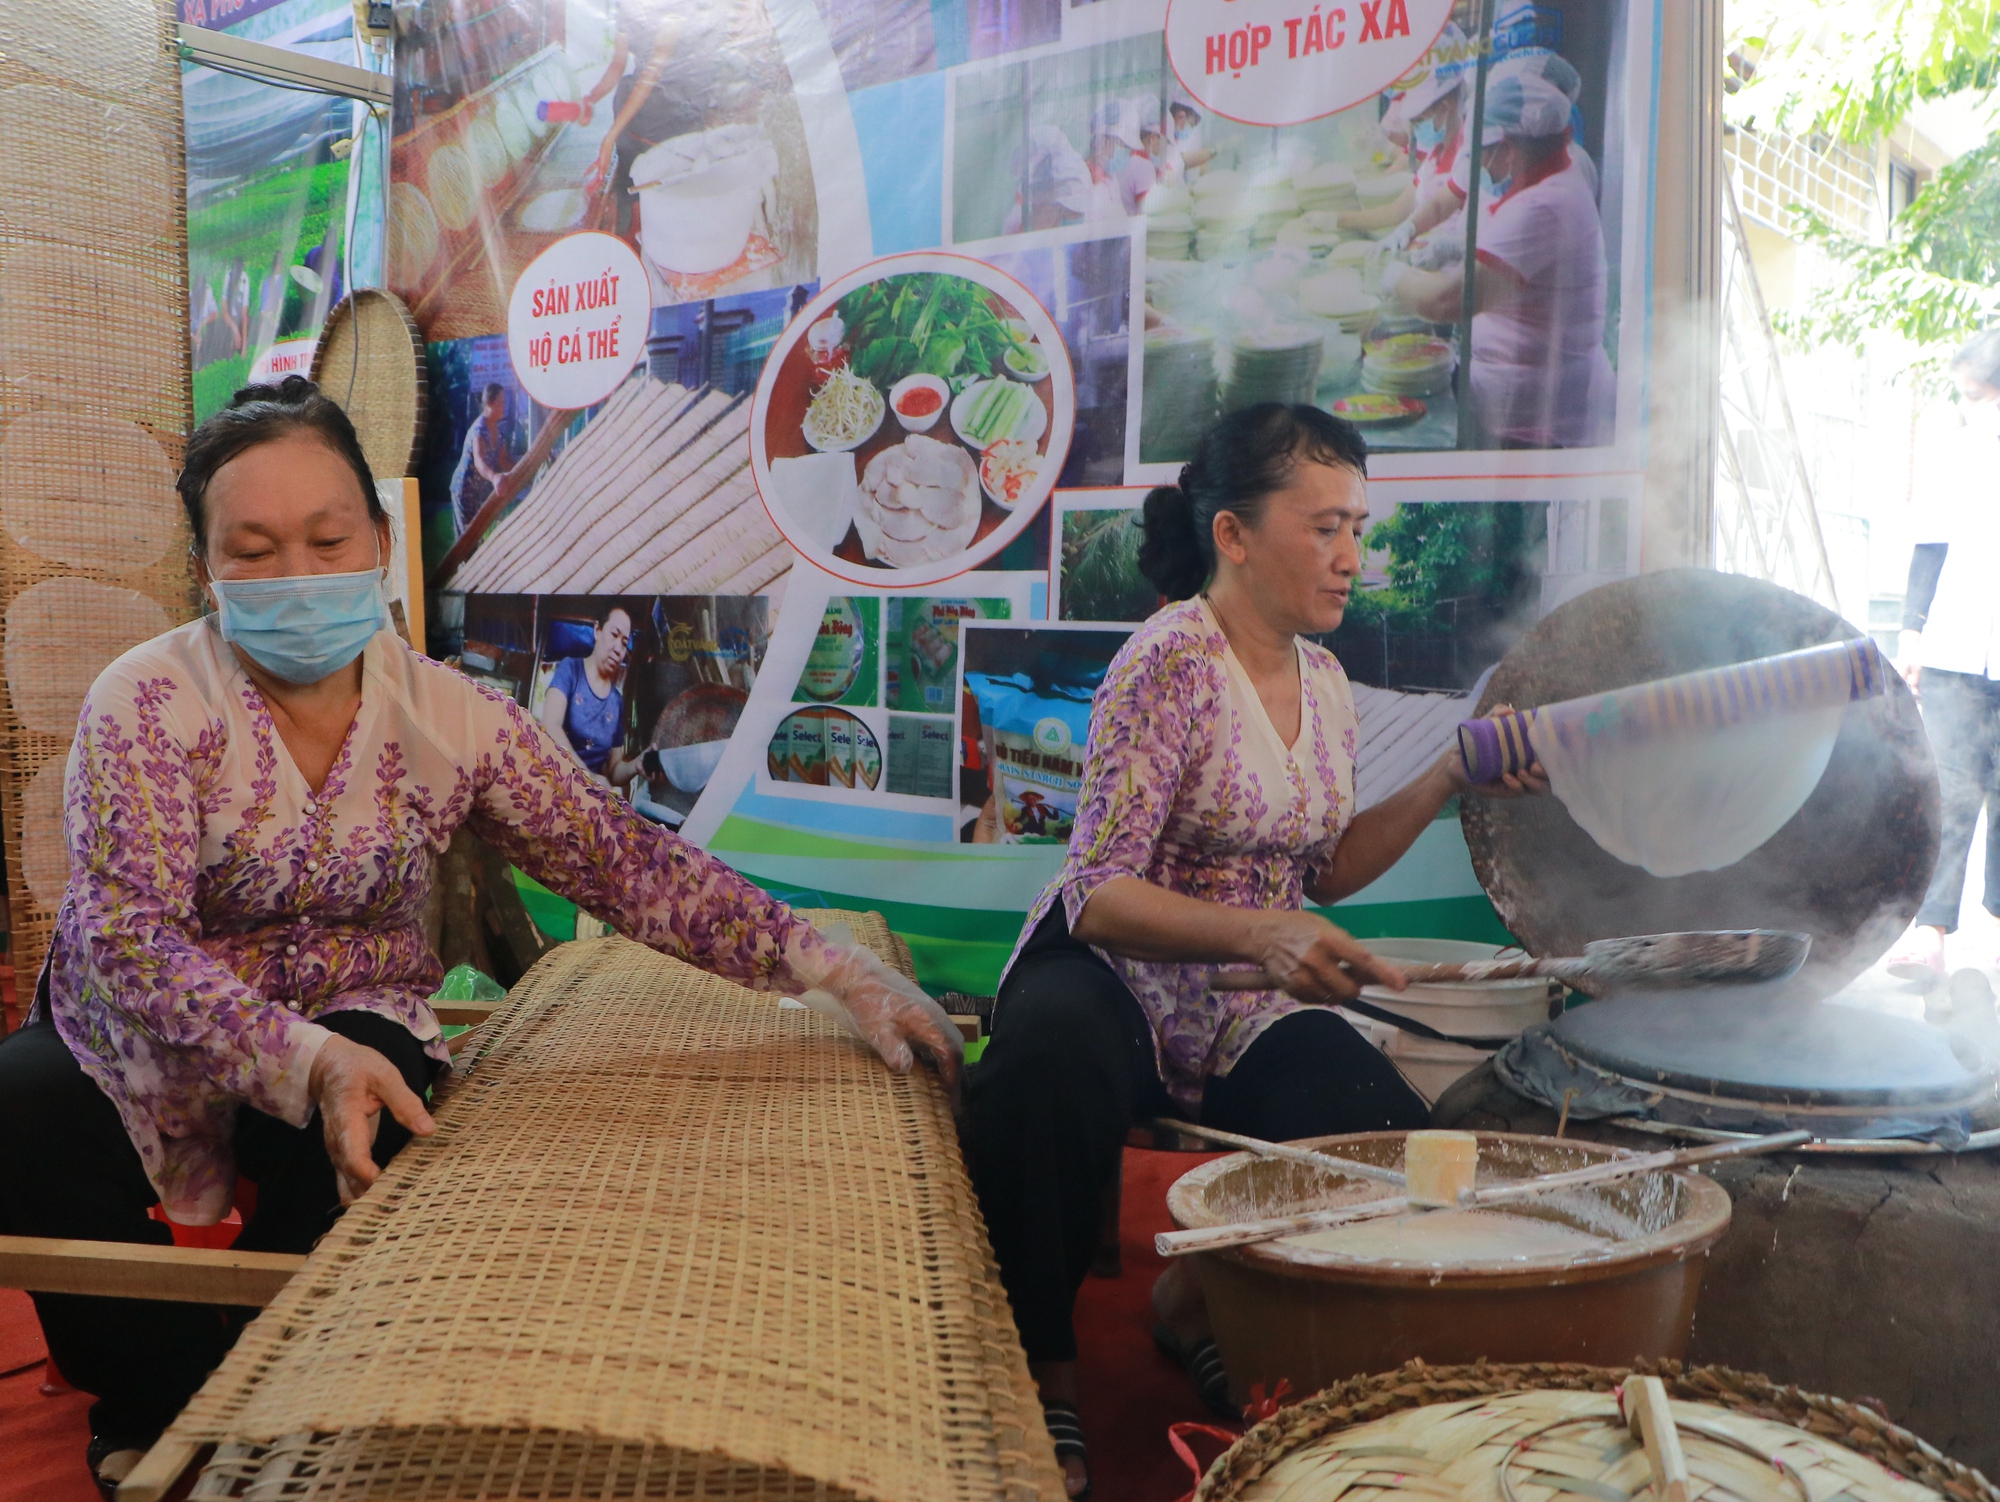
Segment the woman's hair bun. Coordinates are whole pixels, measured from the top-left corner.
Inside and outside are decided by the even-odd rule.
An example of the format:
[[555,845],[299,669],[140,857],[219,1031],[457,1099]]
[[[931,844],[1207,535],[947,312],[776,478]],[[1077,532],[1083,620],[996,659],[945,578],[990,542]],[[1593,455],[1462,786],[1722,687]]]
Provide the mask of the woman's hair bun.
[[299,374],[288,374],[280,382],[254,384],[238,389],[234,394],[230,403],[230,408],[239,408],[255,402],[267,402],[290,406],[303,406],[319,394],[319,389],[314,382]]
[[1167,600],[1188,599],[1200,591],[1207,580],[1211,567],[1201,540],[1193,500],[1181,486],[1169,485],[1154,488],[1145,499],[1141,523],[1142,536],[1138,559],[1139,570]]
[[1170,600],[1188,599],[1203,590],[1217,566],[1213,534],[1216,515],[1228,511],[1252,528],[1260,524],[1267,496],[1289,484],[1300,462],[1343,467],[1365,478],[1367,445],[1359,430],[1344,420],[1312,406],[1263,403],[1229,412],[1201,436],[1176,485],[1154,488],[1144,502],[1139,569]]

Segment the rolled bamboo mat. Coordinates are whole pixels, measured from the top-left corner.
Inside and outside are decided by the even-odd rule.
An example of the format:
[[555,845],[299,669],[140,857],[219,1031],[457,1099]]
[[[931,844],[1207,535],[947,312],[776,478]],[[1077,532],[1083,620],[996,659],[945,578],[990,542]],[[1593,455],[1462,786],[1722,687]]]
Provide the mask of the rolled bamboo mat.
[[[864,1048],[820,1019],[615,938],[562,944],[524,977],[441,1097],[436,1137],[408,1148],[322,1242],[168,1432],[169,1441],[220,1445],[196,1496],[283,1495],[288,1498],[697,1496],[904,1499],[1062,1498],[1062,1484],[956,1142],[947,1100],[929,1075],[891,1076]],[[812,914],[839,923],[905,965],[878,915]]]
[[1619,1419],[1615,1391],[1629,1376],[1658,1375],[1665,1387],[1687,1456],[1689,1502],[2000,1502],[1994,1484],[1869,1408],[1723,1367],[1692,1367],[1676,1361],[1641,1362],[1629,1369],[1553,1363],[1431,1367],[1418,1360],[1390,1373],[1353,1378],[1278,1413],[1254,1427],[1212,1464],[1194,1493],[1195,1502],[1401,1502],[1450,1498],[1468,1502],[1556,1502],[1559,1497],[1626,1502],[1652,1490],[1647,1456]]
[[[6,615],[4,697],[0,697],[0,800],[14,965],[32,975],[46,949],[66,870],[58,838],[29,826],[47,815],[48,792],[72,741],[76,708],[94,673],[119,653],[194,613],[186,524],[171,486],[188,422],[188,317],[181,84],[173,5],[149,0],[68,0],[34,9],[33,22],[12,28],[0,53],[0,523],[0,611]],[[39,778],[41,790],[32,813],[22,800]]]

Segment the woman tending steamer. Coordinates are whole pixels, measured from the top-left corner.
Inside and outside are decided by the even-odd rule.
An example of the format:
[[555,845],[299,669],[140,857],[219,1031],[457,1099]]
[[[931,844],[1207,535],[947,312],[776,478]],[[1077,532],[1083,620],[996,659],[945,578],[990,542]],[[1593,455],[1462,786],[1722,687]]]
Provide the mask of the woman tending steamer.
[[[178,1224],[215,1224],[231,1210],[239,1172],[259,1189],[237,1247],[303,1254],[406,1141],[433,1128],[420,1094],[449,1059],[428,1001],[442,976],[421,922],[439,854],[464,824],[542,881],[637,940],[760,990],[829,991],[884,1060],[905,1070],[917,1051],[955,1075],[958,1034],[931,1000],[863,948],[843,949],[719,862],[635,814],[517,705],[416,654],[390,630],[380,585],[390,530],[349,419],[308,382],[292,376],[280,387],[251,387],[192,435],[179,485],[193,529],[196,574],[217,612],[127,652],[93,684],[82,714],[64,791],[70,878],[28,1026],[0,1043],[0,1134],[22,1149],[0,1158],[0,1233],[165,1244],[169,1230],[148,1215],[156,1200]],[[234,1338],[226,1311],[198,1305],[38,1295],[35,1301],[54,1362],[71,1382],[94,1394],[92,1460],[102,1485],[115,1481],[181,1408]]]
[[[1364,441],[1350,425],[1312,407],[1265,404],[1231,414],[1205,437],[1177,485],[1155,489],[1146,501],[1141,569],[1173,603],[1142,625],[1116,657],[1095,699],[1076,824],[1063,870],[1035,905],[1000,990],[990,1045],[968,1084],[969,1158],[1001,1270],[1074,1497],[1089,1485],[1076,1409],[1073,1299],[1096,1250],[1103,1194],[1131,1124],[1165,1112],[1270,1140],[1425,1124],[1426,1107],[1384,1058],[1330,1008],[1370,980],[1401,988],[1402,976],[1304,903],[1330,904],[1364,888],[1399,859],[1463,783],[1455,752],[1362,814],[1353,809],[1357,723],[1349,683],[1332,654],[1302,638],[1338,628],[1361,563],[1360,535],[1368,517]],[[1193,1283],[1172,1272],[1154,1289],[1162,1342],[1187,1363],[1213,1404],[1228,1393]],[[1211,974],[1225,964],[1260,965],[1282,980],[1283,992],[1211,994]],[[1508,795],[1543,788],[1537,770],[1480,791]]]

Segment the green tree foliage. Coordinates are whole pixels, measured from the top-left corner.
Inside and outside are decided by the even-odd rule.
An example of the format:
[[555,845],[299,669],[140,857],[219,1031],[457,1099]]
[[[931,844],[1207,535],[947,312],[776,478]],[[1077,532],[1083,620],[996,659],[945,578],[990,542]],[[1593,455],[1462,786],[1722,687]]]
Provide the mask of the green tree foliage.
[[[1728,112],[1737,124],[1867,143],[1895,129],[1917,102],[2000,85],[2000,0],[1766,0],[1741,8],[1731,44],[1738,79]],[[1815,291],[1802,311],[1773,318],[1782,334],[1808,348],[1829,342],[1858,347],[1880,332],[1899,335],[1933,356],[1918,362],[1920,375],[1935,375],[1935,355],[1987,325],[2000,310],[2000,141],[1993,140],[1936,173],[1879,244],[1842,231],[1800,205],[1801,235],[1846,267],[1849,275]]]
[[1991,141],[1940,170],[1896,222],[1886,243],[1874,243],[1839,231],[1816,214],[1807,214],[1802,235],[1848,267],[1848,278],[1817,289],[1799,314],[1773,316],[1785,336],[1807,346],[1830,342],[1858,347],[1879,331],[1892,331],[1921,347],[1937,350],[1960,343],[1994,320],[2000,309],[2000,139]]
[[1803,135],[1822,133],[1857,143],[1881,137],[1903,121],[1915,102],[2000,84],[2000,0],[1752,0],[1731,7],[1731,50],[1737,57],[1755,57],[1755,71],[1731,98],[1731,119]]
[[1359,626],[1387,621],[1394,630],[1419,631],[1440,628],[1438,607],[1447,600],[1470,601],[1483,613],[1501,616],[1513,613],[1540,578],[1540,554],[1546,538],[1546,507],[1512,502],[1406,503],[1366,534],[1369,549],[1389,554],[1387,586],[1354,592],[1347,619]]

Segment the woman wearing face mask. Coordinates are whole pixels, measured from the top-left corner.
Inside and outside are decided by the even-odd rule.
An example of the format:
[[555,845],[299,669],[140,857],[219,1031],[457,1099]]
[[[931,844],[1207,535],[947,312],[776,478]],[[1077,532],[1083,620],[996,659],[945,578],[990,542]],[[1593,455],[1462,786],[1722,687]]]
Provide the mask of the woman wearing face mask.
[[[1469,368],[1473,404],[1489,441],[1503,448],[1553,448],[1603,445],[1612,439],[1616,382],[1604,345],[1608,277],[1601,220],[1583,176],[1570,169],[1567,142],[1571,103],[1557,86],[1537,74],[1515,73],[1490,79],[1485,101]],[[1383,293],[1426,320],[1451,325],[1462,316],[1463,272],[1418,270],[1391,262],[1381,277]]]
[[[1371,980],[1401,988],[1401,975],[1305,904],[1328,905],[1363,888],[1401,858],[1464,781],[1455,750],[1366,811],[1353,807],[1357,725],[1350,686],[1333,655],[1303,638],[1338,628],[1358,573],[1368,510],[1365,443],[1355,428],[1313,407],[1264,404],[1231,413],[1203,438],[1177,483],[1148,494],[1139,567],[1171,604],[1141,626],[1117,655],[1094,699],[1076,820],[1063,869],[1034,906],[1000,988],[989,1047],[968,1081],[967,1159],[1072,1498],[1088,1489],[1087,1452],[1079,1423],[1073,1300],[1096,1251],[1103,1191],[1131,1126],[1167,1114],[1273,1140],[1426,1124],[1427,1108],[1384,1057],[1331,1009]],[[1156,1339],[1186,1366],[1211,1405],[1234,1412],[1198,1290],[1180,1263],[1155,1285]],[[1211,978],[1222,965],[1259,966],[1278,979],[1278,990],[1212,993]],[[1481,791],[1509,794],[1543,786],[1537,775]]]
[[[191,523],[196,576],[214,613],[127,652],[92,685],[69,760],[64,803],[71,874],[28,1025],[0,1044],[0,1135],[19,1149],[0,1158],[0,1232],[164,1245],[170,1234],[147,1214],[157,1201],[178,1224],[213,1225],[231,1210],[239,1172],[259,1189],[237,1247],[303,1254],[411,1136],[433,1131],[421,1095],[449,1058],[428,1002],[442,975],[421,923],[438,856],[464,823],[527,871],[633,938],[759,989],[830,989],[892,1068],[909,1068],[914,1048],[954,1076],[958,1035],[934,1004],[863,950],[845,951],[725,867],[612,799],[521,707],[409,649],[390,629],[381,584],[391,533],[349,419],[310,383],[293,376],[279,386],[250,387],[192,435],[178,484]],[[172,1419],[235,1337],[225,1311],[198,1305],[36,1295],[50,1354],[69,1381],[93,1394],[91,1464],[108,1488]]]
[[[1140,143],[1136,122],[1126,101],[1113,99],[1098,106],[1090,119],[1091,141],[1086,159],[1092,182],[1090,208],[1086,215],[1086,223],[1119,223],[1137,212],[1143,192],[1128,169]],[[1150,189],[1151,176],[1145,177],[1144,187]]]
[[[1396,199],[1372,208],[1345,211],[1337,219],[1341,229],[1390,232],[1383,241],[1393,253],[1461,211],[1470,193],[1470,155],[1464,140],[1464,64],[1453,61],[1437,63],[1398,103],[1408,130],[1412,169],[1410,182]],[[1434,50],[1436,57],[1451,55],[1450,45],[1442,40]]]
[[[1945,938],[1958,927],[1972,837],[1982,808],[1988,810],[1990,831],[2000,820],[2000,605],[1992,581],[2000,559],[2000,507],[1993,499],[1991,477],[2000,458],[2000,329],[1988,329],[1960,348],[1950,365],[1965,426],[1942,443],[1925,446],[1917,493],[1923,502],[1906,591],[1898,665],[1921,698],[1923,716],[1937,762],[1941,805],[1940,850],[1924,903],[1887,962],[1893,975],[1941,986],[1946,978]],[[2000,917],[2000,835],[1988,833],[1981,904]],[[1996,959],[1990,947],[1986,953],[1963,956],[1957,963],[1986,966]]]

